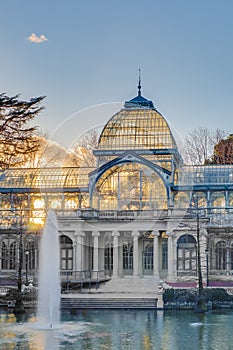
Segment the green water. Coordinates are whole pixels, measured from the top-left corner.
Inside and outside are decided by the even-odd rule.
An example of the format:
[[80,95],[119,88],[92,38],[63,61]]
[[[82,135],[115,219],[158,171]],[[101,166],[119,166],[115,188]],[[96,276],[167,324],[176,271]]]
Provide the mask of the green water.
[[0,313],[0,350],[14,349],[31,350],[82,350],[86,349],[145,350],[159,349],[166,350],[233,350],[233,311],[213,311],[203,315],[196,314],[191,311],[137,311],[121,310],[78,311],[76,315],[70,315],[69,312],[62,314],[61,325],[60,329],[44,330],[36,329],[35,318],[33,314],[26,314],[22,318],[17,320],[14,316],[3,310]]

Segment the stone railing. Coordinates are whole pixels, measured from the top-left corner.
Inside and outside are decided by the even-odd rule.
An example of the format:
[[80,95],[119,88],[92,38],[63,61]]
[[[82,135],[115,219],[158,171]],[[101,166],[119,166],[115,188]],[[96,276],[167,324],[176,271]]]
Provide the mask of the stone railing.
[[110,279],[111,277],[111,272],[108,270],[100,270],[96,271],[92,270],[83,270],[79,271],[67,270],[62,270],[60,271],[61,281],[78,282],[79,282],[100,281]]
[[[146,211],[132,210],[100,210],[102,211],[87,209],[78,209],[77,211],[73,211],[72,215],[69,216],[73,217],[75,216],[79,218],[90,219],[120,219],[120,220],[124,219],[145,218],[156,218],[163,217],[168,215],[168,211],[166,210],[150,210]],[[69,215],[70,214],[64,211],[58,211],[58,216],[63,217],[68,217]]]
[[146,211],[126,210],[122,210],[124,211],[102,211],[98,212],[98,218],[101,219],[107,218],[122,219],[128,219],[141,218],[139,217],[146,218],[150,218],[159,217],[167,215],[167,211],[156,210]]
[[[197,214],[196,210],[191,208],[183,210],[175,208],[171,208],[167,210],[102,210],[88,209],[66,210],[56,210],[58,217],[66,219],[71,218],[96,219],[105,220],[109,219],[120,220],[146,219],[170,217],[174,219],[182,218],[186,219],[191,218],[195,219]],[[198,211],[200,218],[205,218],[209,221],[208,225],[211,226],[221,227],[222,226],[233,226],[233,209],[212,209],[203,208]]]
[[232,210],[229,214],[229,212],[217,213],[211,213],[209,216],[210,220],[209,225],[214,226],[232,226],[233,224],[233,214]]

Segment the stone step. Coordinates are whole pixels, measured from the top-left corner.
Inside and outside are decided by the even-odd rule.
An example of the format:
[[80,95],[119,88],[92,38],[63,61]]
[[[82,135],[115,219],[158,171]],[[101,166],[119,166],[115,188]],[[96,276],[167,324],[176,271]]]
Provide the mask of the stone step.
[[64,309],[102,309],[157,309],[157,298],[82,298],[76,297],[78,298],[61,298],[61,308]]
[[139,278],[141,277],[125,277],[123,278],[113,278],[108,282],[107,282],[102,286],[100,288],[104,293],[111,292],[123,292],[136,293],[134,292],[143,293],[155,293],[158,291],[158,287],[159,281],[152,277]]

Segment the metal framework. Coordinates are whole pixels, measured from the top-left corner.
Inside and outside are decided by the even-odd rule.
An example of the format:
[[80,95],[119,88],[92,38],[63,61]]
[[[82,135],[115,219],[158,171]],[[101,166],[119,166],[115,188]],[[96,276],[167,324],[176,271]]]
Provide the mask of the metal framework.
[[176,144],[169,127],[166,121],[161,114],[154,109],[129,109],[125,108],[113,116],[104,128],[99,139],[98,150],[110,150],[155,149],[172,149],[176,148]]
[[59,189],[86,188],[88,187],[88,174],[96,168],[64,167],[60,167],[58,168],[18,168],[9,169],[5,171],[0,174],[0,189],[1,193],[4,189],[10,189],[14,192],[20,189],[25,189],[25,191],[34,191],[44,189],[49,189],[54,188]]

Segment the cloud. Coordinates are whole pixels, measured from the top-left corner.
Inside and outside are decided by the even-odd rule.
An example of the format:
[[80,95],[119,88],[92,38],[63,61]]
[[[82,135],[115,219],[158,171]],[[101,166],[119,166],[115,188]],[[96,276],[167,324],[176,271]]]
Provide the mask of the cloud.
[[46,35],[41,34],[43,35],[37,36],[36,34],[32,33],[31,35],[26,38],[31,42],[36,43],[41,43],[45,41],[49,41],[48,40],[45,36]]

